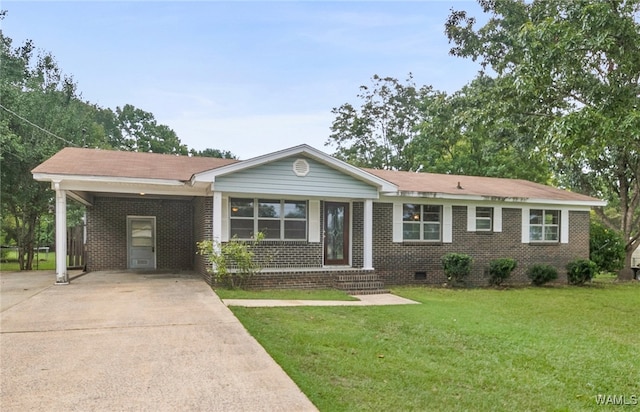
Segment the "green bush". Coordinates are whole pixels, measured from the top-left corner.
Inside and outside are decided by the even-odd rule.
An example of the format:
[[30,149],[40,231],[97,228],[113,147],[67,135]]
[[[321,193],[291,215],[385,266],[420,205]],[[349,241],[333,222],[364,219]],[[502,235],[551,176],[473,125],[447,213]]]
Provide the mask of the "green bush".
[[569,284],[578,285],[583,285],[586,281],[591,281],[598,271],[598,265],[594,262],[590,260],[586,259],[577,259],[568,263],[566,267],[567,269],[567,276]]
[[527,276],[531,279],[533,285],[538,286],[542,285],[558,278],[558,273],[556,269],[552,266],[547,264],[535,264],[529,268],[527,272]]
[[254,239],[250,242],[241,241],[235,236],[227,243],[214,242],[207,240],[197,243],[198,254],[206,256],[209,262],[213,264],[213,268],[207,270],[215,276],[215,281],[233,289],[240,288],[244,288],[255,273],[259,272],[261,268],[254,260],[254,254],[250,249],[256,246],[264,239],[264,233],[258,232]]
[[599,271],[608,272],[615,272],[623,268],[625,259],[625,243],[622,236],[618,231],[605,227],[604,224],[592,217],[590,228],[590,260],[596,263]]
[[461,283],[470,274],[472,259],[470,255],[457,253],[448,253],[442,257],[442,262],[445,274],[448,280],[457,283]]
[[501,258],[490,261],[489,266],[487,272],[489,279],[489,285],[499,286],[500,285],[511,276],[511,274],[516,267],[517,263],[515,259],[509,258]]

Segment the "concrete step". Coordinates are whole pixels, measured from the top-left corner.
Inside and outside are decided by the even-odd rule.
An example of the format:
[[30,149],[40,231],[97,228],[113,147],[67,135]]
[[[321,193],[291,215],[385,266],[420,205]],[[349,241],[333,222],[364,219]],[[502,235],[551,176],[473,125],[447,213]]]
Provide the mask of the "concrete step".
[[364,295],[389,293],[389,291],[384,288],[384,284],[375,273],[368,273],[364,274],[344,274],[338,275],[335,285],[337,289],[342,290],[351,295],[356,294]]

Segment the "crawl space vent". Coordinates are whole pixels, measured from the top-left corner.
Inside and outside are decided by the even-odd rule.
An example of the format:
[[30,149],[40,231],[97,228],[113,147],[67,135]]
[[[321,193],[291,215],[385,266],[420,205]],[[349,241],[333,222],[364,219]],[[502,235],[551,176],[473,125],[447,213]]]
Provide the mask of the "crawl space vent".
[[307,175],[309,173],[310,169],[309,163],[304,159],[298,159],[293,162],[293,172],[297,175],[295,176],[303,177]]

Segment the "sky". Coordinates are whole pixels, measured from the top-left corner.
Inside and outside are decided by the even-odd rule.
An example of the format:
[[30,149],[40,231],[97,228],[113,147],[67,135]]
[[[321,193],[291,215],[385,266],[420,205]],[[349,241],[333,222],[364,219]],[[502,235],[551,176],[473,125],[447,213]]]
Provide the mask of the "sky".
[[475,1],[214,1],[56,1],[0,0],[0,8],[9,11],[1,25],[4,35],[12,38],[16,46],[31,38],[37,48],[52,53],[63,73],[73,76],[84,100],[113,109],[129,104],[153,114],[159,123],[169,126],[190,149],[212,148],[230,151],[242,160],[305,143],[330,154],[336,149],[327,143],[334,117],[330,110],[345,103],[358,104],[359,86],[371,84],[372,75],[393,77],[404,81],[411,72],[417,86],[430,85],[437,90],[454,92],[472,80],[480,68],[478,63],[448,55],[450,47],[443,26],[451,9],[468,11],[471,15],[482,18],[481,10]]

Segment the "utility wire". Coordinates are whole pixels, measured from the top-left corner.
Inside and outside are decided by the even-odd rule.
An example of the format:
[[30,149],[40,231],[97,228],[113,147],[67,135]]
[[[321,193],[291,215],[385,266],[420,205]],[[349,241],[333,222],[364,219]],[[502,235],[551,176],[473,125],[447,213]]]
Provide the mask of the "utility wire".
[[57,139],[64,142],[69,145],[75,146],[79,146],[79,145],[63,138],[58,136],[51,132],[41,127],[16,113],[11,110],[0,104],[0,108],[1,108],[36,128]]

